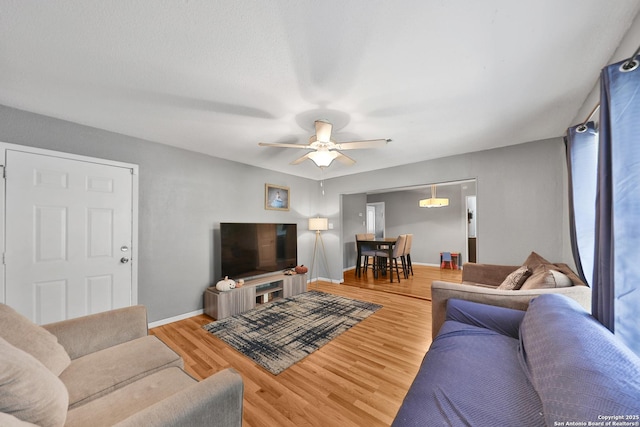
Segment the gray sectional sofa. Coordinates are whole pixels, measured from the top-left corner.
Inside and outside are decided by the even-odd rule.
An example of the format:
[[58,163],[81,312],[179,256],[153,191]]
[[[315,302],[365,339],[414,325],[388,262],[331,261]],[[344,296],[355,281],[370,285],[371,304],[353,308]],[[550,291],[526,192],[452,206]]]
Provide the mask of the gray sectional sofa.
[[640,358],[597,321],[574,300],[561,293],[541,294],[531,301],[525,311],[449,298],[446,305],[446,319],[429,349],[393,423],[393,427],[464,426],[564,426],[572,425],[640,426]]
[[[462,283],[454,283],[443,281],[433,281],[431,290],[432,294],[432,337],[436,336],[445,319],[446,305],[447,301],[452,298],[465,300],[521,310],[526,310],[531,299],[543,294],[552,293],[563,294],[577,301],[585,310],[590,311],[591,307],[591,290],[566,263],[551,263],[533,251],[521,265],[504,265],[465,263],[462,272]],[[519,269],[526,271],[517,283],[509,283],[508,277],[515,274]],[[511,286],[504,286],[505,282]]]
[[230,368],[199,382],[184,372],[182,359],[156,337],[148,335],[146,309],[142,306],[134,306],[42,326],[36,325],[4,304],[0,305],[0,425],[5,426],[147,426],[241,426],[243,406],[243,383],[239,374]]

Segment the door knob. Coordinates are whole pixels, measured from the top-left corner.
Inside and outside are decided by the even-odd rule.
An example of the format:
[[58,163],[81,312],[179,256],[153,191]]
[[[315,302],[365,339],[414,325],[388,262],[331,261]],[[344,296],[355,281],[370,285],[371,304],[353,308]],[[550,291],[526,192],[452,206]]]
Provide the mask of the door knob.
[[121,263],[125,264],[129,262],[129,258],[123,257],[122,257],[120,261]]

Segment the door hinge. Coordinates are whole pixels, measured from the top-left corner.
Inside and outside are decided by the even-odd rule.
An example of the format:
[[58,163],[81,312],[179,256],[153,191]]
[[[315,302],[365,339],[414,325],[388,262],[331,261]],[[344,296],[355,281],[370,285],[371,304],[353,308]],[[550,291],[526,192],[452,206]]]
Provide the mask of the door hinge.
[[5,258],[5,253],[3,253],[2,256],[2,265],[6,265]]
[[0,165],[0,168],[2,168],[2,178],[5,179],[6,177],[6,167],[4,165]]

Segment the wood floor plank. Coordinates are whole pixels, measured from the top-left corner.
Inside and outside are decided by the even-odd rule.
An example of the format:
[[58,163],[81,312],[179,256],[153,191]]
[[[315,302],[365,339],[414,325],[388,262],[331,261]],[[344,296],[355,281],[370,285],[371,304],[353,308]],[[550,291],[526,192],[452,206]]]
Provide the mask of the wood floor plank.
[[431,280],[461,281],[461,271],[442,270],[432,267],[414,265],[414,276],[400,282],[389,283],[388,278],[373,279],[371,272],[358,279],[351,270],[344,273],[345,283],[340,285],[322,282],[310,284],[308,288],[383,305],[378,311],[277,376],[270,373],[201,327],[214,320],[204,314],[155,328],[150,331],[183,357],[186,370],[196,378],[202,379],[228,367],[233,367],[241,374],[245,385],[243,423],[245,427],[299,426],[324,427],[390,426],[431,342]]

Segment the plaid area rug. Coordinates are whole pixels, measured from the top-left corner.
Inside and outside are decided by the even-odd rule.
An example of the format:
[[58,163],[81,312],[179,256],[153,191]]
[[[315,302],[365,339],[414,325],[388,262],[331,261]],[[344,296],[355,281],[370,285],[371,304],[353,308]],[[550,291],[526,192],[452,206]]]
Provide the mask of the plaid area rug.
[[272,373],[276,375],[288,368],[375,312],[383,306],[317,291],[309,291],[298,295],[269,303],[247,312],[204,325],[204,328]]

